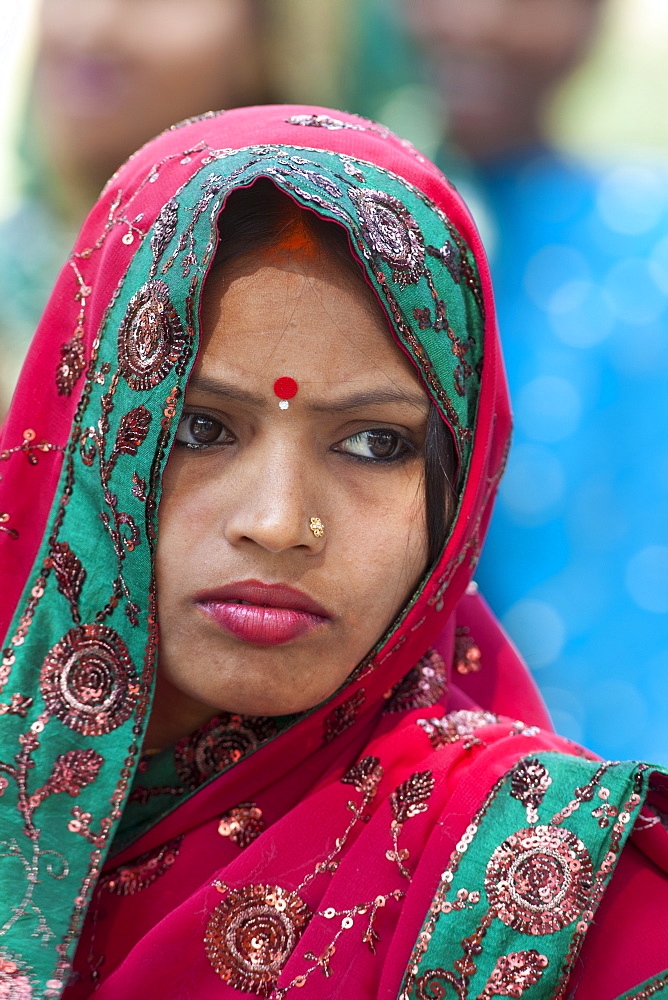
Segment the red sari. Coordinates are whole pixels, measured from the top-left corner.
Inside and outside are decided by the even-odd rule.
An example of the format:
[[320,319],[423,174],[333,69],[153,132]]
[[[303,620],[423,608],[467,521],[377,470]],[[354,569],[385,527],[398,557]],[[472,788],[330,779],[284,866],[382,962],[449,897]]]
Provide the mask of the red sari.
[[[505,456],[511,422],[488,272],[481,243],[463,203],[439,171],[408,145],[373,123],[322,109],[275,106],[208,116],[158,137],[119,170],[92,212],[55,289],[27,361],[0,443],[0,521],[5,751],[0,767],[7,846],[0,869],[9,912],[0,937],[0,982],[9,997],[89,997],[221,998],[240,995],[323,997],[583,997],[649,996],[667,982],[666,871],[668,852],[660,817],[663,775],[646,766],[605,764],[554,733],[528,671],[471,583]],[[414,363],[459,446],[460,502],[444,551],[398,618],[332,699],[295,719],[252,719],[224,714],[158,757],[139,756],[150,701],[157,637],[152,561],[161,479],[197,343],[199,297],[214,250],[216,225],[227,192],[267,176],[299,203],[345,226],[400,346]]]

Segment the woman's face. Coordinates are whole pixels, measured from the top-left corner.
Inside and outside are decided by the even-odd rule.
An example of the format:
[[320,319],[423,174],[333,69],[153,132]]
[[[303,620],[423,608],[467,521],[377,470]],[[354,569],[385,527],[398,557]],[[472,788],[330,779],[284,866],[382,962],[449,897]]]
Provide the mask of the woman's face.
[[[221,710],[250,715],[276,715],[306,710],[334,693],[379,638],[413,592],[425,568],[427,549],[422,455],[429,405],[414,367],[392,341],[385,318],[371,292],[323,254],[315,264],[243,256],[208,279],[203,302],[203,348],[186,391],[184,414],[166,470],[159,516],[157,577],[160,630],[159,681],[149,741],[163,745],[192,730]],[[296,380],[298,388],[287,409],[281,407],[273,385],[281,376]],[[321,538],[310,529],[310,518],[319,518],[325,528]]]
[[258,25],[254,22],[252,0],[49,0],[42,0],[35,92],[40,119],[56,159],[106,176],[140,145],[175,121],[218,108],[253,102],[258,96]]

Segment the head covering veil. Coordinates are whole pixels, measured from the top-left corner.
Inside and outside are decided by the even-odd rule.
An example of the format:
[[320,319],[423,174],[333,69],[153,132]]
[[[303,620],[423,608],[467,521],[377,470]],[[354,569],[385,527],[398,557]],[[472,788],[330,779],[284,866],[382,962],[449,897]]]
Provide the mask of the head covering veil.
[[[528,755],[563,750],[526,670],[470,583],[504,462],[511,426],[488,270],[478,235],[463,202],[441,173],[411,146],[372,122],[324,109],[274,105],[213,114],[179,124],[144,147],[114,175],[88,218],[56,285],[28,356],[0,442],[0,542],[2,666],[0,973],[12,998],[66,997],[171,997],[216,998],[246,992],[278,997],[299,986],[302,997],[412,995],[406,969],[417,968],[427,945],[413,952],[444,867],[502,777]],[[159,635],[153,567],[162,476],[198,347],[200,294],[217,245],[217,222],[230,192],[266,177],[301,206],[342,226],[394,333],[452,433],[458,453],[458,508],[444,550],[398,617],[335,695],[309,712],[289,718],[248,719],[225,713],[154,759],[140,756],[151,701]],[[525,824],[551,784],[537,766],[513,800]],[[585,767],[594,767],[580,753],[572,768]]]

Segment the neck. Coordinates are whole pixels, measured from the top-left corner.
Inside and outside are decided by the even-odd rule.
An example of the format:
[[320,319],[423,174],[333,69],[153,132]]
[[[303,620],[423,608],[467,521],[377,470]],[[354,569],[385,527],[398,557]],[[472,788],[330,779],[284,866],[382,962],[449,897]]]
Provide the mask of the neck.
[[196,700],[187,698],[182,692],[176,690],[167,679],[158,672],[153,703],[144,741],[144,748],[154,750],[162,750],[174,745],[183,737],[191,734],[221,712]]

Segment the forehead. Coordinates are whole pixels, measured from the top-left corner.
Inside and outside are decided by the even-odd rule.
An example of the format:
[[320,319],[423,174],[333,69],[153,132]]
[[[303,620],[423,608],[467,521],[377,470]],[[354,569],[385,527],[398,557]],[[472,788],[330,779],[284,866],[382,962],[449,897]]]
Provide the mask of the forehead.
[[224,365],[225,369],[273,378],[287,373],[301,382],[349,382],[374,372],[387,379],[398,379],[421,385],[417,369],[395,341],[384,313],[373,292],[361,278],[357,280],[330,254],[323,252],[315,258],[310,254],[304,259],[288,256],[267,262],[265,255],[247,254],[213,271],[206,282],[202,305],[202,346],[199,362],[201,368]]

